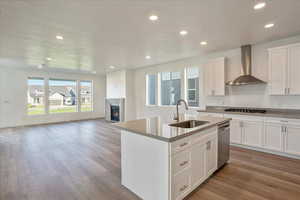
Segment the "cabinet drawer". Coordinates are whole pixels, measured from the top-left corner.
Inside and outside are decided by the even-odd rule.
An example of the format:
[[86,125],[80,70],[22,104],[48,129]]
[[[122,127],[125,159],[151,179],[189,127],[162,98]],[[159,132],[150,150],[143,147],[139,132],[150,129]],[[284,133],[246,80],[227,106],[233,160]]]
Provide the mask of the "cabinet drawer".
[[188,168],[181,173],[174,177],[173,188],[173,194],[175,198],[172,197],[172,199],[180,200],[184,198],[188,193],[189,192],[191,187],[190,180],[190,169]]
[[191,153],[189,149],[184,151],[183,151],[175,155],[174,156],[172,159],[172,174],[174,175],[186,168],[190,166],[191,162]]
[[172,155],[176,153],[180,152],[190,147],[191,145],[191,137],[187,137],[182,139],[181,139],[172,143],[171,144],[171,153]]

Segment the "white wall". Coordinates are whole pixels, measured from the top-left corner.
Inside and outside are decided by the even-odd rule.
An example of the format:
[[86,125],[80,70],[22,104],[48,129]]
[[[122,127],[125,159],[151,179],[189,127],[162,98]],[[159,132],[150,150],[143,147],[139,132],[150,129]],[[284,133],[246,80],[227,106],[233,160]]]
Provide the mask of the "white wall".
[[135,119],[136,115],[135,110],[136,106],[135,105],[135,100],[134,96],[135,92],[134,87],[134,72],[131,70],[119,70],[121,71],[116,71],[108,73],[106,76],[106,90],[107,92],[106,97],[109,98],[125,98],[125,120],[130,120]]
[[[0,128],[35,124],[56,122],[65,121],[85,119],[104,117],[104,113],[105,87],[105,76],[100,76],[85,74],[57,73],[52,72],[32,71],[34,70],[27,71],[20,69],[13,69],[1,68],[0,73],[0,88],[1,92],[0,97]],[[35,77],[54,78],[80,80],[92,80],[94,85],[93,92],[94,90],[94,97],[93,101],[94,105],[94,112],[70,113],[46,114],[48,115],[28,116],[27,113],[27,77]]]
[[119,71],[111,72],[106,75],[106,92],[107,90],[106,97],[109,98],[125,98],[126,96],[126,70],[121,70]]
[[[195,57],[178,61],[136,69],[135,74],[135,92],[136,110],[137,118],[148,116],[164,115],[166,117],[171,117],[175,110],[174,106],[160,107],[154,106],[145,106],[146,98],[146,84],[145,77],[147,73],[155,73],[163,71],[183,71],[184,67],[194,66],[202,68],[202,65],[209,59],[220,57],[227,57],[226,66],[226,81],[232,80],[240,75],[241,65],[241,53],[240,48],[236,49],[215,53],[207,55]],[[300,96],[269,96],[267,92],[267,85],[251,85],[253,86],[230,87],[226,88],[226,97],[204,97],[203,92],[200,98],[201,106],[199,107],[203,108],[207,105],[219,105],[236,106],[259,107],[290,108],[295,108],[300,109]],[[268,54],[267,49],[278,46],[300,42],[300,35],[298,36],[276,41],[274,41],[262,44],[253,45],[253,62],[252,74],[257,77],[267,82],[268,80]],[[195,112],[195,109],[193,110],[189,112]]]

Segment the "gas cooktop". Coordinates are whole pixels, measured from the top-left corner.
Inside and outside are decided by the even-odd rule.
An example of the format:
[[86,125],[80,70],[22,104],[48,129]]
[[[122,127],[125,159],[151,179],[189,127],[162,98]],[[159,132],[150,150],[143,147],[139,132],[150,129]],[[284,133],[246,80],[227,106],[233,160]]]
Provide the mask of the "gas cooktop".
[[230,108],[223,110],[226,112],[235,112],[250,113],[259,113],[263,114],[267,112],[266,110],[260,109],[243,108],[242,108]]

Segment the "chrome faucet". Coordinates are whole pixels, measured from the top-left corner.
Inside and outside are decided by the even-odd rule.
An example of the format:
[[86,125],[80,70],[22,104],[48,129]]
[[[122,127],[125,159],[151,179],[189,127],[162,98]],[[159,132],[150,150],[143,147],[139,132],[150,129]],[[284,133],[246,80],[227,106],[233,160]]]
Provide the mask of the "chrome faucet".
[[179,113],[178,106],[182,104],[181,103],[182,101],[185,105],[186,110],[188,110],[188,106],[185,100],[181,99],[177,101],[176,108],[176,116],[174,116],[174,120],[180,121],[179,120]]

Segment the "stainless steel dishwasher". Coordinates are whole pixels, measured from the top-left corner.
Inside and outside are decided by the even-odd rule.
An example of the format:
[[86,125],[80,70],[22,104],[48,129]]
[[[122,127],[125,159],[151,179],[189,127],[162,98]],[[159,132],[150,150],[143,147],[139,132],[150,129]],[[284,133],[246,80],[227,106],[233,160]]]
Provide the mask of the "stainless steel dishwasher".
[[226,122],[219,125],[218,126],[218,169],[222,167],[225,163],[226,164],[229,159],[230,137],[230,123],[228,122]]

